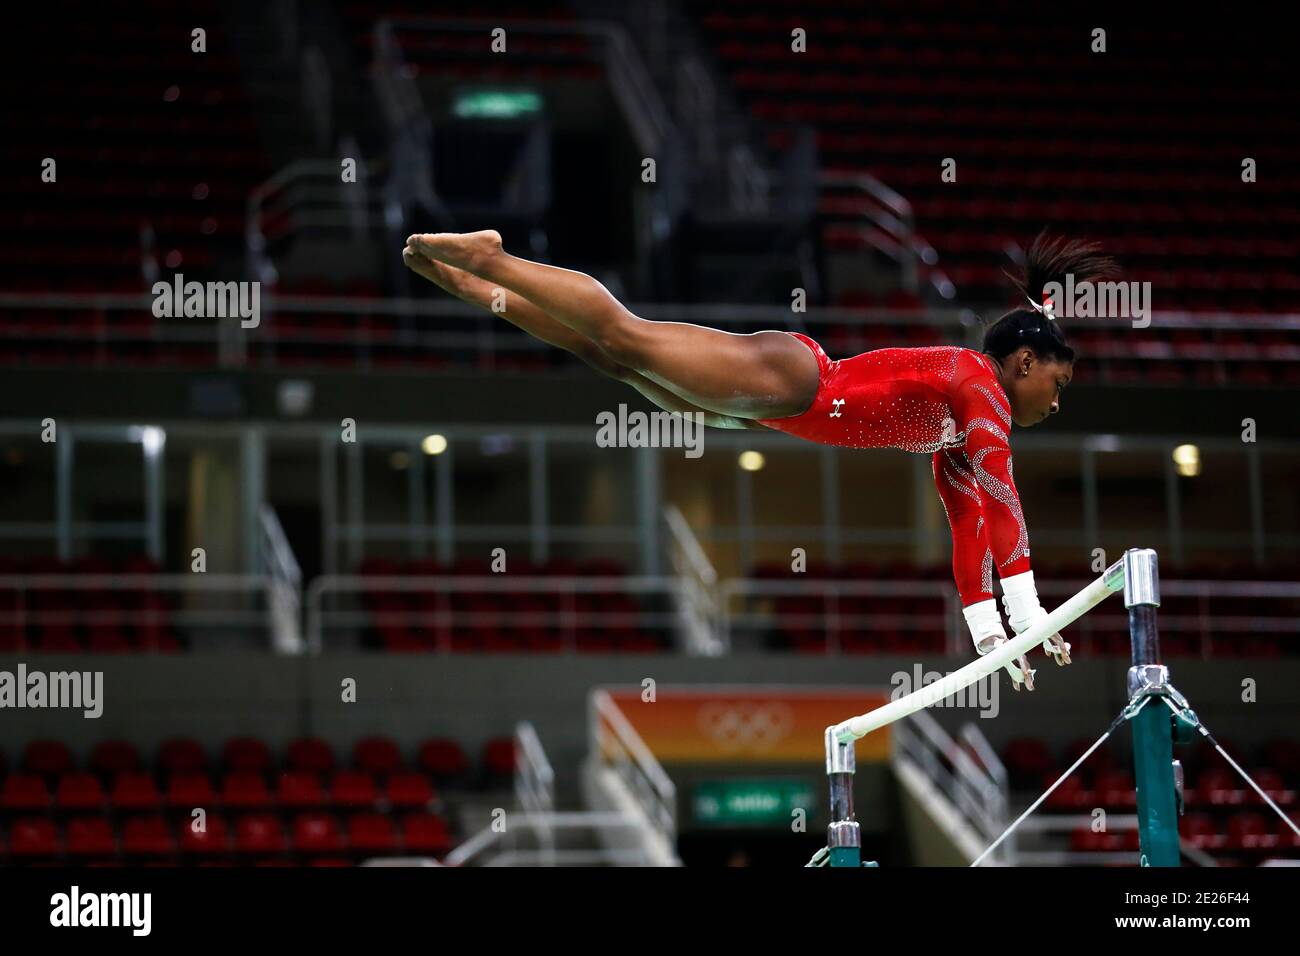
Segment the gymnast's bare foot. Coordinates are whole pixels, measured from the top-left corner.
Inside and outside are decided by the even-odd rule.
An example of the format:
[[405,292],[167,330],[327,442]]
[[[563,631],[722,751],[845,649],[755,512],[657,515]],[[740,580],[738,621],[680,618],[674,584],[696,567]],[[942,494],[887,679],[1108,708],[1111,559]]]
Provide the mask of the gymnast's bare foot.
[[502,238],[497,230],[483,230],[470,233],[450,233],[416,234],[408,236],[406,244],[428,258],[443,262],[453,267],[477,274],[481,272],[490,260],[502,252]]

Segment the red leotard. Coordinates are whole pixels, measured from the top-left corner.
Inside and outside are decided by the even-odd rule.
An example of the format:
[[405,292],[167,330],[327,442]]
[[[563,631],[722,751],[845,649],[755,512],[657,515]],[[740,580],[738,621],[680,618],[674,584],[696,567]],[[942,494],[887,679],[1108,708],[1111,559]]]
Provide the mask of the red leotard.
[[1030,570],[1027,529],[1013,479],[1009,437],[1011,420],[1009,403],[992,358],[964,347],[881,348],[841,360],[831,360],[815,341],[802,333],[788,332],[812,350],[819,364],[820,385],[811,407],[798,416],[757,420],[768,427],[819,443],[858,448],[895,448],[932,456],[932,472],[952,530],[954,578],[964,606],[992,598],[992,575],[995,565],[1001,578]]

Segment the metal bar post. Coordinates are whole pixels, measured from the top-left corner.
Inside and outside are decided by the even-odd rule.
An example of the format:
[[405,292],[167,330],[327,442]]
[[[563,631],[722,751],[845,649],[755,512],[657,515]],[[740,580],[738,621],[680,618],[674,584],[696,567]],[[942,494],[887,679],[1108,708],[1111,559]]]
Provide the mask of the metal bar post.
[[[1177,867],[1180,863],[1171,720],[1166,707],[1143,707],[1131,720],[1134,756],[1142,866]],[[1131,549],[1125,553],[1124,597],[1130,624],[1132,664],[1128,672],[1128,690],[1130,698],[1140,694],[1154,696],[1168,694],[1168,670],[1161,662],[1156,617],[1159,602],[1158,568],[1156,552],[1150,549]]]
[[853,784],[856,768],[855,741],[840,743],[832,726],[825,730],[826,767],[830,793],[830,820],[827,837],[831,866],[859,868],[861,864],[861,846],[860,827],[854,816],[853,797]]

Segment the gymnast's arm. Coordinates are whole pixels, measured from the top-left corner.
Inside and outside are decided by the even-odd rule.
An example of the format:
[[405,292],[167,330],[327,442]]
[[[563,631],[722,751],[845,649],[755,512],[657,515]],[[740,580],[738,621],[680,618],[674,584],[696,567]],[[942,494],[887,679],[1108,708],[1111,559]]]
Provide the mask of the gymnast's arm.
[[942,449],[932,455],[932,472],[940,498],[945,510],[952,535],[954,579],[963,607],[992,599],[992,559],[983,525],[983,515],[978,487],[960,449]]
[[932,473],[951,528],[953,545],[953,573],[972,640],[978,653],[984,654],[1006,639],[996,601],[992,593],[992,558],[986,534],[978,487],[961,450],[951,448],[938,451],[932,456]]
[[[1026,523],[1013,476],[1013,467],[1009,444],[1010,412],[1005,395],[988,381],[973,377],[960,387],[953,405],[954,416],[966,433],[966,454],[979,489],[986,530],[995,566],[1003,587],[1003,603],[1013,630],[1018,634],[1023,633],[1048,614],[1039,601],[1029,559],[1030,553]],[[1069,663],[1069,646],[1056,632],[1044,639],[1043,648],[1061,664]]]

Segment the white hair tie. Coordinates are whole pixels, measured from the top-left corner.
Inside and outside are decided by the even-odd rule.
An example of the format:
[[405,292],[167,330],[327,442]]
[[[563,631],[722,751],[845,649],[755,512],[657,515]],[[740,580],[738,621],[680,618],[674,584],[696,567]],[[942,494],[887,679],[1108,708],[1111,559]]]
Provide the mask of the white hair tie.
[[1042,313],[1048,318],[1054,321],[1056,317],[1053,312],[1054,306],[1048,294],[1044,292],[1042,306],[1034,302],[1032,298],[1027,296],[1027,299],[1033,308]]

